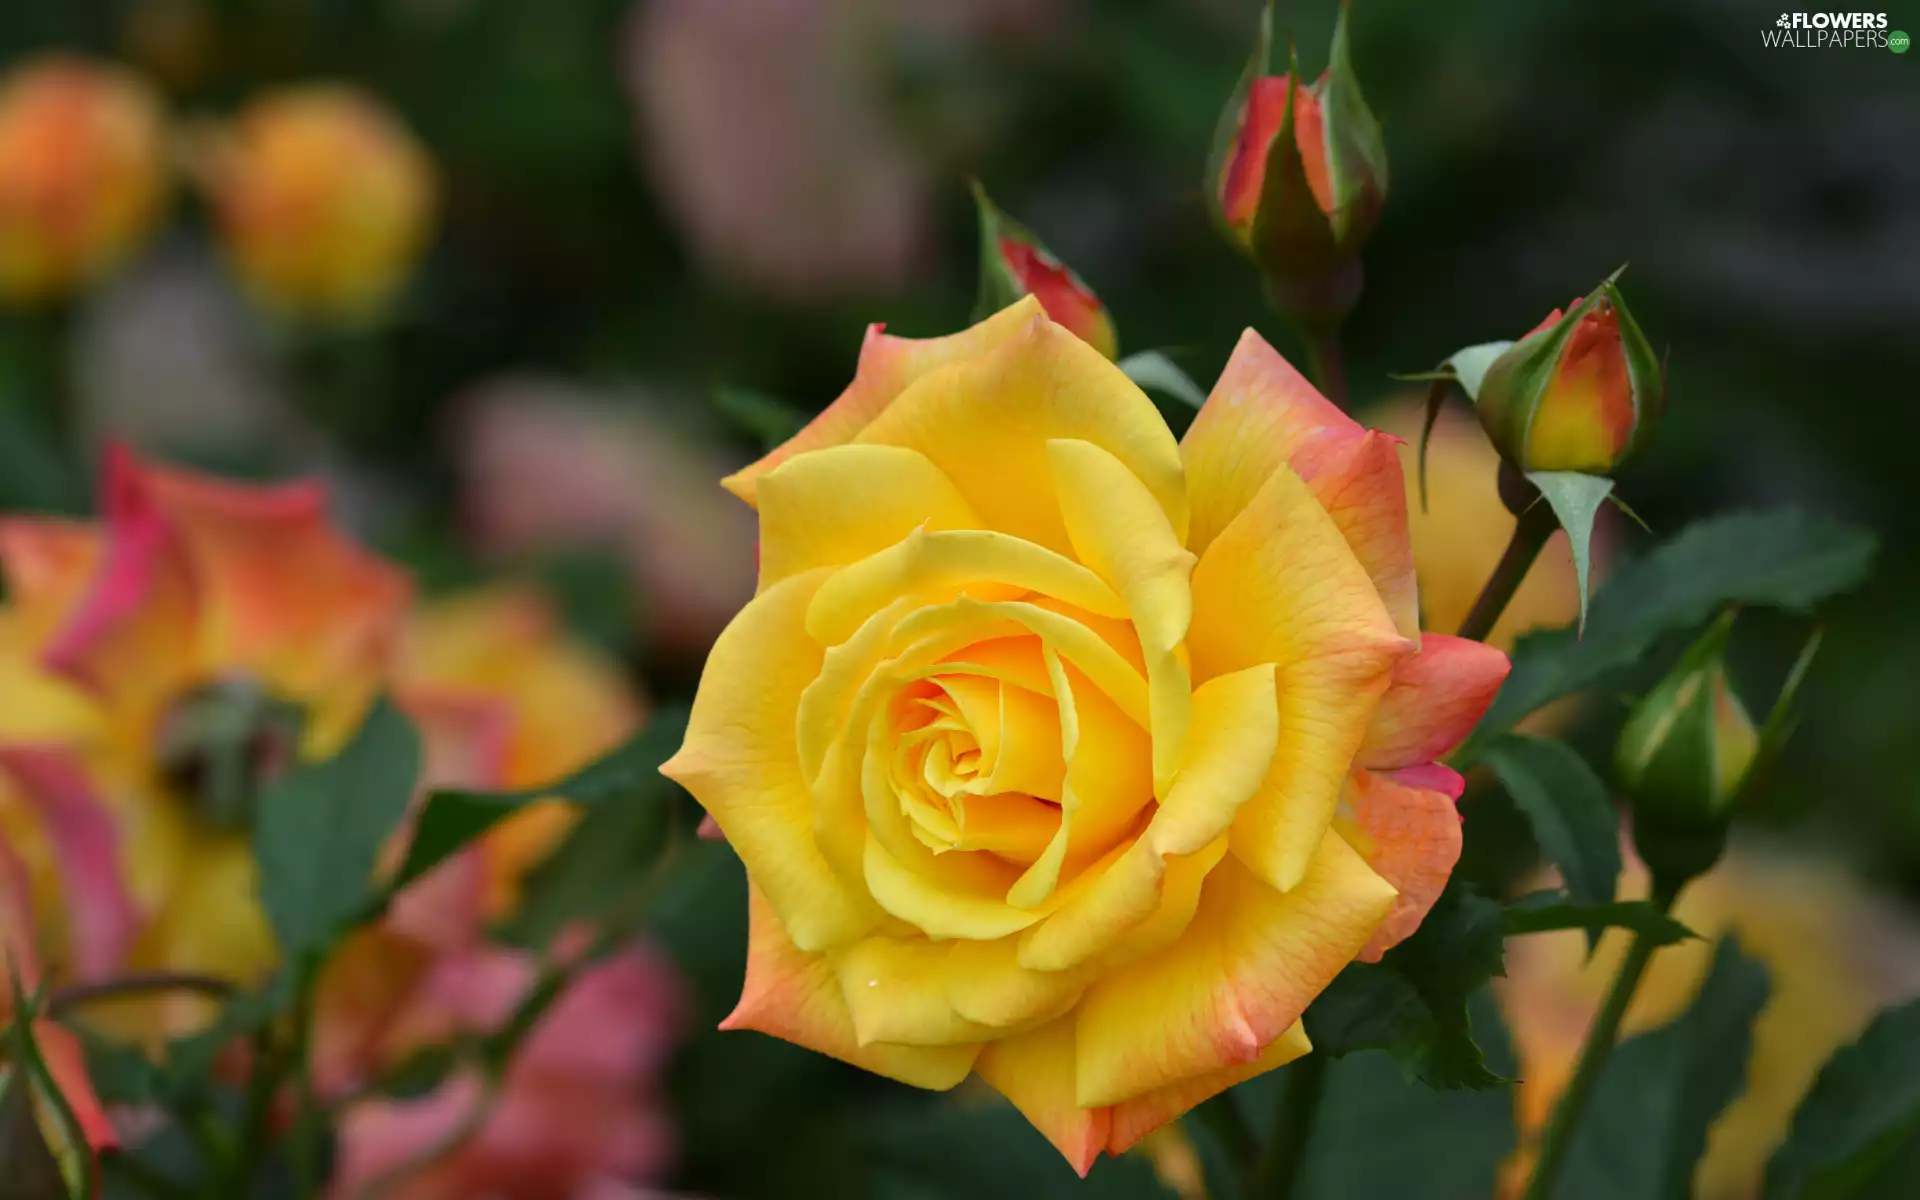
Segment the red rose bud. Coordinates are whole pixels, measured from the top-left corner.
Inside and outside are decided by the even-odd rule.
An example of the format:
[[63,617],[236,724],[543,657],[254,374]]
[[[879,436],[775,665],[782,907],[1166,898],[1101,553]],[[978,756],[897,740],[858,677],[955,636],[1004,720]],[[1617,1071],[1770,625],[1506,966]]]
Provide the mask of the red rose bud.
[[1104,305],[1076,274],[1048,251],[1038,238],[996,207],[978,183],[973,186],[981,227],[981,282],[974,320],[982,320],[1028,294],[1037,298],[1049,317],[1112,360],[1118,354],[1117,334]]
[[1524,472],[1575,472],[1606,476],[1648,441],[1665,400],[1663,370],[1611,279],[1588,297],[1552,314],[1524,338],[1501,353],[1486,370],[1475,404],[1483,427],[1504,457]]
[[1763,728],[1757,728],[1729,682],[1724,658],[1735,615],[1729,610],[1688,649],[1671,673],[1634,707],[1616,745],[1615,763],[1618,785],[1633,804],[1635,845],[1656,876],[1677,885],[1709,868],[1718,857],[1730,817],[1751,799],[1765,768],[1778,753],[1786,737],[1790,706],[1817,646],[1817,636],[1803,650]]
[[1333,39],[1329,67],[1311,84],[1304,83],[1296,62],[1286,75],[1266,75],[1271,43],[1271,10],[1264,14],[1252,59],[1217,131],[1208,187],[1222,229],[1259,265],[1283,307],[1308,315],[1343,316],[1358,296],[1357,252],[1377,221],[1387,189],[1388,168],[1379,128],[1361,93],[1348,53],[1347,12],[1343,6]]

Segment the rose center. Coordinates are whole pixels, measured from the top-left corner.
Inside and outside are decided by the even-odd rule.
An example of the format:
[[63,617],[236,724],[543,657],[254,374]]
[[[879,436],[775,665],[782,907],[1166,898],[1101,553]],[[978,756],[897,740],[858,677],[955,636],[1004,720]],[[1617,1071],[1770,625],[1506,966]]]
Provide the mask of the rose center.
[[222,831],[250,830],[260,796],[296,762],[305,715],[299,706],[274,696],[254,679],[221,679],[195,688],[178,698],[161,720],[156,737],[156,757],[163,782],[202,823]]

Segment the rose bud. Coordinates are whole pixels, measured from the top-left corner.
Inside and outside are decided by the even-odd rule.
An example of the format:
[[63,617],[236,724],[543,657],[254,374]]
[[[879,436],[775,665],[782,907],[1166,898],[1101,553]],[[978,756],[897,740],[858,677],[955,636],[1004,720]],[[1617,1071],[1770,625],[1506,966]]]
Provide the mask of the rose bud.
[[981,321],[1027,295],[1034,295],[1050,318],[1111,359],[1118,357],[1117,333],[1104,305],[1078,275],[1048,251],[1037,237],[994,205],[977,181],[973,189],[979,216],[981,236],[980,290],[974,320]]
[[1672,671],[1634,707],[1616,746],[1615,764],[1618,783],[1633,805],[1635,845],[1652,870],[1657,884],[1673,888],[1714,865],[1723,847],[1727,825],[1735,811],[1751,799],[1756,784],[1786,738],[1787,713],[1819,641],[1817,635],[1806,644],[1764,726],[1758,729],[1729,683],[1724,656],[1735,615],[1729,610],[1690,647]]
[[1532,331],[1499,355],[1488,368],[1475,404],[1481,423],[1504,458],[1524,472],[1576,472],[1607,476],[1650,439],[1664,402],[1664,373],[1648,341],[1628,311],[1612,278],[1563,313],[1557,309]]
[[151,91],[131,73],[73,58],[51,57],[29,62],[0,80],[0,302],[33,302],[64,296],[106,274],[142,243],[159,215],[166,189],[161,111]]
[[1388,187],[1388,165],[1379,128],[1362,95],[1349,58],[1346,7],[1342,5],[1327,68],[1314,83],[1304,83],[1296,61],[1286,75],[1265,75],[1271,46],[1271,10],[1264,14],[1254,53],[1239,88],[1222,116],[1207,187],[1225,234],[1261,267],[1277,305],[1297,316],[1338,320],[1350,310],[1359,293],[1358,251],[1377,222]]
[[267,306],[291,316],[350,321],[378,316],[405,282],[428,236],[435,205],[435,177],[426,152],[396,117],[364,93],[340,86],[310,86],[273,93],[249,104],[231,127],[203,136],[196,147],[193,166],[216,211],[230,259],[249,290]]

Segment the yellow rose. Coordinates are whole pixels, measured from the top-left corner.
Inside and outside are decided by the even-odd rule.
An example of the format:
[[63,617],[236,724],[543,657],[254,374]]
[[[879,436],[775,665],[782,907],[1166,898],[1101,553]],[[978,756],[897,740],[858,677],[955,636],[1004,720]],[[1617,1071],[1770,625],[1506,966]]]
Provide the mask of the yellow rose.
[[397,118],[364,93],[342,86],[311,85],[266,95],[248,105],[230,128],[201,138],[195,166],[215,210],[229,255],[249,291],[277,310],[304,317],[351,320],[377,315],[404,283],[431,230],[437,185],[427,152]]
[[1103,1149],[1116,1154],[1206,1097],[1309,1051],[1301,1011],[1349,960],[1372,957],[1416,928],[1458,858],[1457,775],[1432,763],[1472,727],[1508,669],[1504,655],[1476,643],[1420,633],[1402,475],[1392,439],[1355,425],[1249,331],[1183,443],[1177,443],[1143,393],[1029,298],[959,335],[920,342],[869,332],[856,378],[839,400],[789,443],[725,483],[760,511],[760,590],[712,649],[682,749],[663,769],[696,795],[746,864],[753,927],[744,995],[725,1027],[759,1029],[914,1085],[945,1089],[974,1071],[1009,1098],[1083,1173]]
[[160,106],[149,88],[127,71],[55,55],[33,61],[0,80],[0,299],[34,301],[65,294],[109,271],[142,243],[160,213],[167,188]]

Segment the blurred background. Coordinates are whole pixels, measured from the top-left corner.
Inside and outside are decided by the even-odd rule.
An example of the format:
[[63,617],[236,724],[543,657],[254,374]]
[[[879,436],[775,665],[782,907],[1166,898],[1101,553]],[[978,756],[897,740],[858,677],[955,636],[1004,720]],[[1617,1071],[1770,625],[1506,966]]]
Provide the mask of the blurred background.
[[[706,646],[753,586],[752,516],[714,482],[844,387],[868,322],[908,336],[950,333],[969,318],[978,259],[968,177],[977,177],[1105,300],[1125,351],[1161,348],[1205,386],[1249,323],[1292,355],[1289,331],[1265,310],[1253,272],[1209,225],[1202,166],[1214,122],[1242,67],[1259,6],[1248,0],[8,0],[0,14],[0,68],[31,71],[57,51],[122,71],[135,96],[101,119],[127,138],[124,161],[73,165],[79,125],[0,136],[0,508],[86,512],[101,438],[239,476],[326,475],[349,525],[435,591],[508,576],[538,581],[576,632],[625,664],[656,706],[689,696]],[[1387,138],[1393,181],[1348,342],[1354,404],[1407,434],[1412,385],[1394,383],[1467,344],[1518,336],[1619,265],[1638,320],[1670,361],[1669,415],[1653,450],[1627,470],[1620,491],[1660,536],[1718,509],[1798,503],[1875,528],[1884,545],[1873,584],[1832,609],[1802,728],[1788,758],[1727,918],[1782,929],[1844,999],[1812,1003],[1849,1037],[1873,1005],[1920,989],[1920,946],[1904,933],[1906,904],[1920,898],[1920,713],[1915,388],[1920,362],[1920,56],[1762,48],[1774,11],[1753,0],[1442,6],[1419,0],[1359,0],[1353,60]],[[671,1068],[678,1164],[660,1185],[714,1195],[968,1195],[969,1180],[926,1167],[914,1101],[899,1089],[752,1034],[693,1034]],[[677,873],[657,924],[708,1031],[738,993],[746,898],[725,848],[703,844]],[[1531,857],[1500,796],[1468,797],[1469,873],[1494,890],[1522,886]],[[1771,695],[1805,623],[1759,616],[1743,623],[1735,674],[1757,696]],[[1279,13],[1316,74],[1333,26],[1332,0],[1294,0]],[[112,246],[94,258],[35,250],[32,206],[64,193],[62,236]],[[1562,720],[1602,757],[1624,708],[1603,695]],[[1025,1126],[991,1124],[976,1135],[1030,1154],[1050,1186],[1072,1182]],[[1445,533],[1493,558],[1506,535],[1497,515]],[[1161,1156],[1161,1187],[1193,1187],[1176,1146]],[[1608,538],[1616,562],[1648,539],[1622,521]],[[314,208],[345,214],[309,233]]]

